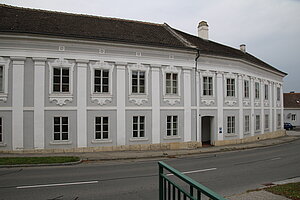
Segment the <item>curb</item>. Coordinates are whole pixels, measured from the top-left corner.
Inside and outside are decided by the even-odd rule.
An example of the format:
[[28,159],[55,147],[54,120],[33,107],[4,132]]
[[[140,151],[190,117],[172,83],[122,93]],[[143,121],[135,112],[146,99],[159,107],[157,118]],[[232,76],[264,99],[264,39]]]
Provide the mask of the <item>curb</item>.
[[83,162],[83,159],[82,161],[81,157],[79,161],[71,162],[63,163],[59,163],[43,164],[27,164],[11,165],[0,165],[0,168],[10,168],[27,167],[37,167],[54,166],[68,166],[75,165],[79,164]]

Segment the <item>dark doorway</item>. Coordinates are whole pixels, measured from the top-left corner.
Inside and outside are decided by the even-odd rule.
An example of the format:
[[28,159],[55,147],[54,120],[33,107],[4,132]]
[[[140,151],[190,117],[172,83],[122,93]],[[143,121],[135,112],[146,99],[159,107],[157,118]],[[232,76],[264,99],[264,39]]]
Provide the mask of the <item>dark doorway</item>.
[[211,138],[212,122],[212,117],[210,116],[204,116],[203,118],[202,116],[201,127],[201,136],[202,146],[210,146],[211,144]]

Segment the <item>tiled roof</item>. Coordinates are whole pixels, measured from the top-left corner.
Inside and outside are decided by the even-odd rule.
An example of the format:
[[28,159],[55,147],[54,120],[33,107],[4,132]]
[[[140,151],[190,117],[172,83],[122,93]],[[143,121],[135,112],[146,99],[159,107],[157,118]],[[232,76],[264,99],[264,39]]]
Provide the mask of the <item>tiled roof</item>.
[[233,48],[208,40],[204,40],[200,38],[180,31],[172,28],[165,24],[158,24],[136,21],[112,18],[58,12],[32,9],[16,7],[0,4],[0,32],[19,33],[75,38],[88,39],[102,41],[106,41],[133,44],[148,45],[156,47],[162,47],[186,49],[195,51],[199,48],[201,54],[221,56],[241,59],[280,73],[286,74],[255,57],[249,54]]
[[300,109],[300,93],[284,93],[284,108],[296,108]]

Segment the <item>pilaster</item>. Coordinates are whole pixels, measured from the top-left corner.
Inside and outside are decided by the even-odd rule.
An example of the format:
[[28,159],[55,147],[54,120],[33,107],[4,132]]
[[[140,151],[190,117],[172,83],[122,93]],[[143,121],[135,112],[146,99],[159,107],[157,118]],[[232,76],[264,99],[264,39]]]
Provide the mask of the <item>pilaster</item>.
[[13,64],[13,70],[12,68],[13,73],[12,98],[12,143],[13,150],[23,149],[24,148],[23,127],[23,116],[24,94],[24,71],[25,57],[12,57]]
[[261,81],[260,82],[261,89],[260,87],[261,94],[260,97],[261,113],[261,120],[260,124],[261,122],[260,128],[261,126],[261,134],[264,134],[265,126],[265,122],[264,107],[264,100],[265,96],[264,83],[265,82]]
[[117,120],[117,145],[125,145],[126,137],[126,118],[125,111],[126,99],[126,95],[125,91],[126,91],[125,71],[127,63],[119,62],[120,63],[116,63],[117,73]]
[[238,119],[239,125],[239,139],[242,139],[243,137],[243,124],[244,120],[243,113],[243,78],[241,74],[238,74],[238,94],[239,110],[239,121]]
[[152,79],[152,143],[155,144],[160,143],[160,83],[159,76],[160,66],[156,65],[151,65]]
[[272,82],[269,82],[269,93],[270,91],[269,98],[269,102],[270,100],[269,107],[270,112],[269,117],[269,131],[272,132],[273,132],[273,127],[274,129],[273,122],[273,93]]
[[191,101],[191,73],[190,69],[183,69],[184,87],[184,142],[192,141],[191,140]]
[[197,106],[196,115],[196,122],[197,126],[196,133],[197,134],[196,138],[197,142],[201,142],[200,133],[201,121],[201,117],[199,117],[199,113],[200,113],[199,109],[200,95],[200,90],[199,85],[200,87],[200,76],[198,70],[196,73],[196,108]]
[[284,115],[283,117],[284,109],[283,94],[283,86],[284,85],[280,84],[280,98],[281,112],[281,129],[284,129]]
[[277,129],[277,90],[275,82],[273,85],[273,112],[274,118],[273,116],[274,120],[273,127],[273,131],[276,131]]
[[251,136],[254,136],[255,125],[254,120],[255,117],[254,112],[254,105],[255,95],[254,80],[252,76],[250,79],[250,94],[251,110],[250,125],[250,130]]
[[216,94],[218,94],[217,97],[218,106],[217,109],[218,114],[217,117],[217,135],[216,140],[221,141],[219,140],[223,140],[224,136],[223,119],[223,112],[224,114],[223,107],[223,101],[224,99],[223,94],[224,96],[223,87],[223,73],[221,72],[217,72],[217,89]]
[[45,74],[46,58],[33,58],[34,62],[34,148],[37,149],[43,149],[45,145],[45,132],[44,125],[45,121],[44,120],[44,116],[45,88]]
[[86,111],[87,103],[87,72],[88,60],[76,60],[77,66],[77,83],[78,81],[77,88],[77,145],[79,148],[82,147],[87,147],[87,109]]

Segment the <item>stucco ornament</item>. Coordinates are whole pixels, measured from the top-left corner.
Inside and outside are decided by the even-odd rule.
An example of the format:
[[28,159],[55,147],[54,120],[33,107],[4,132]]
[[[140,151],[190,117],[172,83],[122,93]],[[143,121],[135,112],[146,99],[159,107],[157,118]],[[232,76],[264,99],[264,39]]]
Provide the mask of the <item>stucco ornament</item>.
[[73,101],[73,97],[50,97],[49,100],[51,102],[56,102],[57,105],[62,106],[66,104],[67,102],[71,102]]
[[102,106],[108,104],[106,103],[111,103],[112,101],[112,97],[100,97],[92,96],[91,99],[92,102],[97,103],[97,104]]
[[229,106],[233,106],[237,104],[237,100],[227,100],[226,99],[225,104]]
[[206,105],[209,106],[215,104],[215,100],[213,99],[203,99],[202,98],[201,103]]

